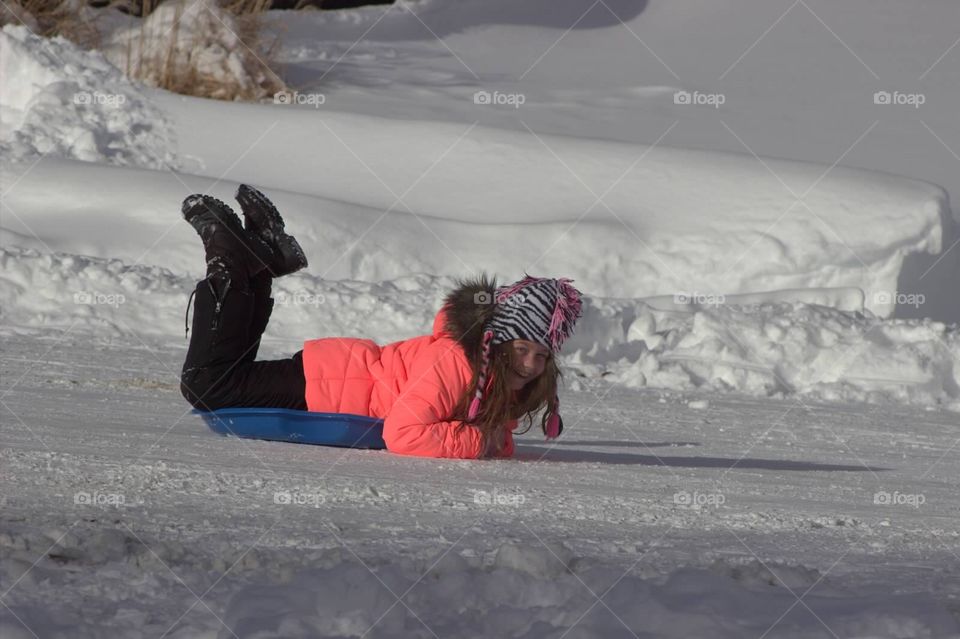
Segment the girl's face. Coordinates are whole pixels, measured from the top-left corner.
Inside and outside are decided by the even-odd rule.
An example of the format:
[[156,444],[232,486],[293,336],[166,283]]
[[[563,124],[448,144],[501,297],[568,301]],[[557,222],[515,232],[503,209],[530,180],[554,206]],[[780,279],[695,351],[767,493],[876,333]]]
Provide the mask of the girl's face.
[[509,341],[510,364],[507,381],[512,390],[519,390],[538,377],[544,372],[550,353],[548,348],[535,342],[519,339]]

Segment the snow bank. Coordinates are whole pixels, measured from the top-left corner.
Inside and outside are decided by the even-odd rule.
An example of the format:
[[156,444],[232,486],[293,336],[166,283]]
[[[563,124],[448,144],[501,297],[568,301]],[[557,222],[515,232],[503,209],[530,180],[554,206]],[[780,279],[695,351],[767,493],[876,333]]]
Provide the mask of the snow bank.
[[850,312],[815,304],[779,302],[742,305],[743,300],[732,299],[721,305],[662,311],[644,302],[593,299],[586,309],[582,328],[566,346],[572,361],[589,369],[588,375],[600,375],[632,387],[648,386],[677,389],[731,390],[756,395],[798,395],[821,400],[892,402],[960,410],[960,327],[929,320],[881,320],[869,313]]
[[[767,636],[777,638],[844,637],[956,637],[957,622],[932,596],[850,591],[810,568],[783,564],[719,560],[708,568],[680,568],[658,578],[643,578],[625,569],[574,556],[560,544],[506,542],[486,557],[458,548],[427,560],[386,556],[366,563],[342,549],[294,551],[251,546],[235,562],[208,555],[205,547],[169,539],[160,541],[119,527],[85,532],[52,530],[37,534],[7,533],[0,536],[0,572],[6,582],[15,580],[30,566],[26,581],[8,595],[0,615],[0,629],[6,637],[29,637],[23,624],[43,637],[149,636],[243,638],[358,637],[372,630],[375,637],[444,637],[463,636],[544,638],[637,636],[662,638]],[[204,584],[229,567],[213,589]],[[59,591],[58,605],[51,608],[46,598]],[[76,583],[87,579],[96,580],[80,590]],[[201,607],[191,591],[204,594]],[[802,593],[805,606],[794,605]],[[604,595],[601,604],[591,592]]]
[[119,71],[98,53],[84,51],[62,38],[47,39],[38,37],[22,26],[6,25],[0,32],[0,138],[0,155],[5,163],[15,162],[32,163],[45,156],[163,169],[177,167],[176,134],[165,114]]
[[[319,211],[296,222],[319,242],[310,248],[320,254],[343,251],[325,239],[330,225],[370,233],[362,246],[376,245],[378,265],[404,259],[415,250],[423,271],[448,274],[492,266],[509,277],[528,269],[573,275],[586,289],[599,296],[646,297],[688,291],[729,294],[804,288],[857,287],[865,290],[867,308],[884,317],[894,311],[898,278],[907,255],[942,251],[943,219],[949,219],[948,197],[941,188],[918,181],[847,168],[770,159],[761,162],[752,156],[507,131],[491,127],[380,118],[336,112],[335,95],[321,109],[295,106],[218,104],[158,96],[158,102],[176,118],[184,153],[202,160],[201,172],[217,178],[222,175],[367,208],[365,215]],[[345,276],[360,279],[383,279],[400,275],[381,265],[376,273],[358,256],[364,267]],[[394,241],[399,234],[419,238],[415,245]]]
[[[903,403],[960,411],[960,328],[929,320],[880,320],[857,304],[857,290],[807,290],[804,294],[808,303],[764,302],[734,297],[717,306],[679,306],[659,311],[658,300],[622,300],[588,297],[578,331],[565,347],[566,362],[587,378],[602,378],[632,387],[734,391],[755,395],[797,395],[814,399]],[[8,327],[61,329],[182,340],[187,296],[196,280],[156,266],[131,266],[121,260],[46,253],[40,249],[0,248],[0,324]],[[321,279],[309,273],[299,273],[274,282],[276,308],[265,340],[264,355],[286,355],[300,348],[304,338],[353,334],[386,343],[430,332],[435,313],[454,278],[420,274],[376,282]],[[845,311],[820,304],[836,299],[850,307]]]
[[[9,328],[70,328],[71,332],[97,332],[104,335],[140,335],[145,337],[183,339],[187,298],[197,279],[173,273],[165,268],[143,265],[132,266],[122,260],[49,253],[34,249],[0,248],[0,325]],[[453,279],[426,275],[414,275],[378,283],[344,280],[324,280],[300,273],[274,281],[273,294],[276,306],[266,341],[280,342],[271,350],[288,355],[301,347],[304,339],[329,335],[353,335],[371,337],[384,343],[430,332],[434,315]]]

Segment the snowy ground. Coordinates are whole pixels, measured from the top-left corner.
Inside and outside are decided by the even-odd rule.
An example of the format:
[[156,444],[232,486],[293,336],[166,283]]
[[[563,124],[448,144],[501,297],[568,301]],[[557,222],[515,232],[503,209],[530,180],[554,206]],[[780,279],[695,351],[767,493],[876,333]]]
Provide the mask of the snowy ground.
[[175,375],[182,351],[163,344],[45,334],[8,341],[0,371],[17,389],[5,397],[0,482],[7,487],[0,528],[0,575],[5,591],[0,622],[5,637],[31,637],[14,615],[41,637],[195,637],[406,636],[629,637],[954,637],[960,632],[960,542],[955,478],[960,470],[955,417],[940,412],[622,389],[600,383],[564,396],[570,435],[548,446],[532,435],[523,437],[516,462],[450,462],[390,457],[389,453],[253,442],[213,436],[179,401]]
[[[0,378],[0,637],[38,637],[960,637],[960,503],[955,486],[960,464],[960,358],[958,108],[958,3],[847,1],[410,0],[389,8],[269,17],[299,105],[222,103],[186,98],[132,84],[103,57],[8,26],[0,35]],[[221,439],[190,414],[177,389],[186,295],[203,267],[198,239],[177,214],[181,198],[205,190],[229,200],[241,181],[255,182],[275,198],[311,258],[309,270],[276,282],[277,307],[262,354],[290,354],[307,338],[343,333],[389,342],[425,332],[453,276],[488,269],[510,282],[522,273],[572,276],[588,296],[585,317],[566,350],[565,435],[553,445],[522,437],[517,460],[481,463],[410,459],[366,452]],[[131,21],[112,16],[117,43]],[[875,103],[883,91],[913,103]]]

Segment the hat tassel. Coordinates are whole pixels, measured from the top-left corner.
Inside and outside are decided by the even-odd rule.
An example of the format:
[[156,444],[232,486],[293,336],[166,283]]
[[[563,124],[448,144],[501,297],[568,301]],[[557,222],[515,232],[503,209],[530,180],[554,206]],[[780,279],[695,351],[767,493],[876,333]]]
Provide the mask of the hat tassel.
[[552,413],[548,418],[546,425],[546,437],[549,439],[553,439],[558,437],[560,433],[560,419],[557,413]]
[[562,423],[559,414],[559,398],[555,396],[555,403],[554,408],[548,417],[545,426],[545,434],[547,439],[554,439],[558,437],[562,430]]
[[485,390],[487,373],[489,369],[490,349],[490,345],[494,334],[492,330],[487,329],[483,334],[482,343],[482,356],[481,367],[479,375],[474,399],[471,402],[468,411],[468,420],[473,420],[479,412],[481,403]]

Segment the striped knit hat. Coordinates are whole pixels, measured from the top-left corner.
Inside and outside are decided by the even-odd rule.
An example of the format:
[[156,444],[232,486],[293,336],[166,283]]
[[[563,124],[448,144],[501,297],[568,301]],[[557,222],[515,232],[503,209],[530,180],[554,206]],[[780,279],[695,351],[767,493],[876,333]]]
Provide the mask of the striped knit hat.
[[[526,275],[523,279],[513,284],[496,289],[492,317],[484,327],[482,342],[482,358],[476,393],[468,411],[468,418],[473,419],[478,412],[486,389],[491,346],[517,339],[523,339],[546,346],[555,354],[559,352],[564,341],[572,334],[575,324],[581,313],[581,292],[571,285],[572,280],[564,278],[557,279],[539,278]],[[546,436],[551,439],[559,434],[560,424],[558,411],[559,401],[557,397],[556,402],[557,410],[548,417],[546,428]]]

